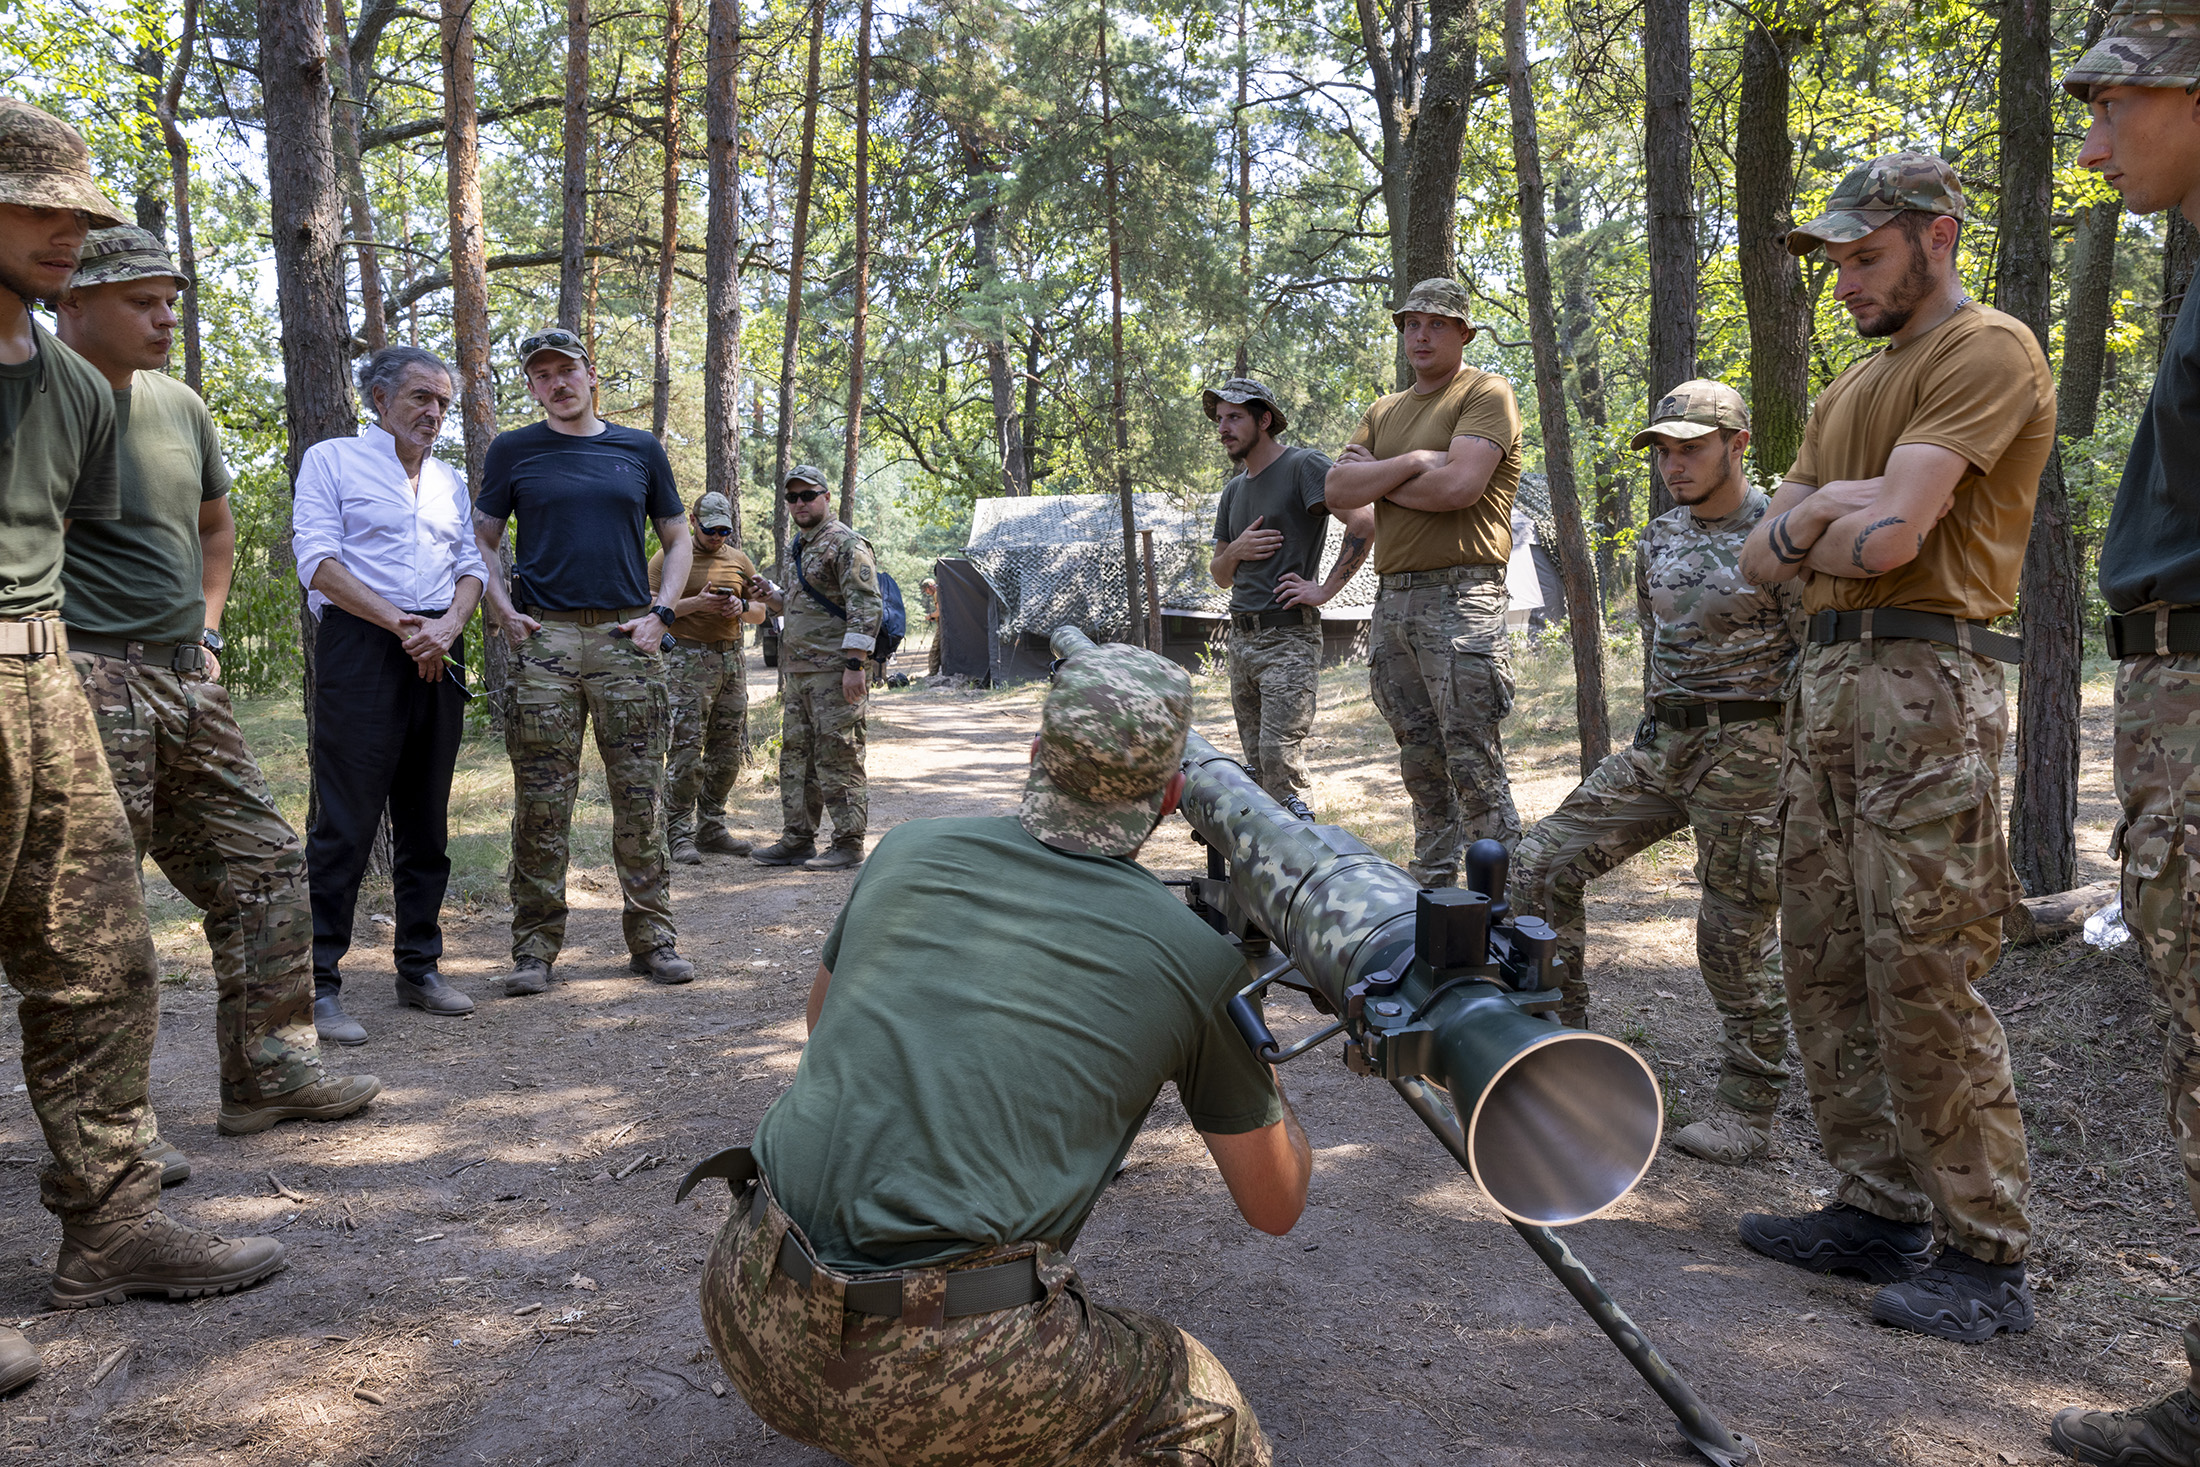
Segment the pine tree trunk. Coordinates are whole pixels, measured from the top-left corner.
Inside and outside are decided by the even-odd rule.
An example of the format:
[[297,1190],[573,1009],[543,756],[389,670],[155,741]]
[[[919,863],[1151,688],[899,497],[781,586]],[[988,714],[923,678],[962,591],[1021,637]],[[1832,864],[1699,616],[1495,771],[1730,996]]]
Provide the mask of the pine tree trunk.
[[[446,176],[452,286],[452,320],[468,486],[481,486],[486,455],[495,433],[495,390],[490,365],[484,220],[480,183],[474,36],[470,18],[472,0],[440,0]],[[491,722],[501,728],[500,695],[509,676],[509,646],[485,621],[483,687],[490,695]]]
[[2095,431],[2107,357],[2105,340],[2111,316],[2117,245],[2122,213],[2120,201],[2108,200],[2081,211],[2070,251],[2062,367],[2058,388],[2058,438],[2088,437]]
[[1544,191],[1538,131],[1526,43],[1525,0],[1506,0],[1505,37],[1513,151],[1518,191],[1523,271],[1546,473],[1558,536],[1556,551],[1565,592],[1575,673],[1581,772],[1585,778],[1610,752],[1610,722],[1603,682],[1601,615],[1577,490],[1547,248]]
[[[1697,368],[1698,265],[1693,186],[1690,25],[1688,0],[1645,0],[1643,40],[1646,84],[1645,155],[1650,303],[1647,402],[1652,404],[1678,384],[1695,376]],[[1653,467],[1650,515],[1653,519],[1672,508],[1672,500]]]
[[[1025,497],[1031,490],[1023,415],[1019,412],[1015,377],[1010,367],[1005,315],[989,300],[982,345],[986,361],[994,423],[995,445],[1000,454],[1003,492],[1010,497]],[[973,275],[979,289],[991,293],[997,287],[999,207],[992,160],[972,133],[960,138],[966,174],[976,204],[977,190],[984,189],[983,201],[972,212]]]
[[1127,615],[1126,641],[1139,643],[1141,622],[1135,512],[1131,483],[1124,355],[1123,302],[1119,190],[1112,97],[1112,79],[1108,45],[1110,22],[1106,2],[1101,0],[1099,30],[1099,73],[1103,134],[1104,193],[1109,262],[1111,313],[1111,412],[1115,445],[1114,474],[1119,502]]
[[708,65],[705,99],[707,136],[708,212],[705,265],[707,309],[705,391],[706,490],[726,495],[731,507],[734,545],[742,544],[741,463],[739,423],[741,300],[739,284],[741,213],[739,150],[740,0],[709,0]]
[[591,19],[588,0],[567,0],[567,42],[562,120],[562,216],[560,276],[557,325],[577,330],[585,314],[588,283],[584,248],[589,224],[588,169]]
[[1233,375],[1242,378],[1250,375],[1248,338],[1252,327],[1253,278],[1251,241],[1252,159],[1247,112],[1249,101],[1249,68],[1247,0],[1238,0],[1236,16],[1236,105],[1233,113],[1238,174],[1237,188],[1239,263],[1241,299],[1238,338]]
[[326,19],[330,37],[330,60],[335,99],[333,133],[337,148],[338,175],[346,197],[359,276],[361,315],[360,338],[369,353],[387,345],[384,296],[373,229],[373,216],[363,172],[359,133],[362,89],[352,61],[343,0],[327,0]]
[[[1743,42],[1735,160],[1735,210],[1740,276],[1749,328],[1749,363],[1752,430],[1751,454],[1759,473],[1783,474],[1798,453],[1809,403],[1808,360],[1811,313],[1799,263],[1785,245],[1786,223],[1794,198],[1794,148],[1790,135],[1790,66],[1795,33],[1785,28],[1784,5],[1778,14],[1749,18]],[[1673,383],[1658,383],[1653,391],[1666,391]]]
[[[170,165],[170,179],[174,213],[177,268],[194,279],[197,267],[190,201],[188,144],[179,126],[178,117],[182,91],[190,69],[197,29],[198,0],[184,0],[181,36],[173,66],[158,99],[156,111]],[[201,329],[195,291],[185,291],[178,299],[177,310],[184,340],[184,381],[195,393],[202,390]]]
[[870,260],[870,58],[873,12],[873,0],[860,0],[856,69],[856,128],[855,179],[851,203],[855,225],[855,278],[850,350],[849,379],[839,516],[844,523],[855,523],[855,491],[864,403]]
[[784,574],[787,543],[787,516],[784,493],[792,443],[795,376],[809,216],[815,169],[815,136],[824,10],[823,0],[815,0],[812,6],[796,198],[793,219],[779,388],[773,492],[775,573]]
[[1457,193],[1476,65],[1477,8],[1473,0],[1428,0],[1429,44],[1422,98],[1412,126],[1407,228],[1406,279],[1398,286],[1400,294],[1422,279],[1456,274]]
[[661,217],[653,348],[652,433],[662,444],[668,433],[671,398],[671,315],[679,230],[680,101],[681,57],[684,25],[682,0],[666,0],[666,56],[662,102],[663,107]]
[[1583,421],[1596,429],[1598,437],[1594,469],[1594,552],[1600,604],[1608,604],[1617,594],[1614,540],[1630,521],[1624,488],[1618,479],[1618,459],[1609,442],[1608,404],[1591,301],[1593,268],[1584,248],[1578,188],[1563,163],[1555,190],[1554,236],[1559,244],[1558,270],[1563,308],[1559,323],[1561,362],[1572,361],[1575,404]]
[[2179,209],[2173,208],[2165,212],[2166,234],[2163,261],[2163,288],[2158,313],[2157,361],[2163,354],[2200,258],[2200,233]]

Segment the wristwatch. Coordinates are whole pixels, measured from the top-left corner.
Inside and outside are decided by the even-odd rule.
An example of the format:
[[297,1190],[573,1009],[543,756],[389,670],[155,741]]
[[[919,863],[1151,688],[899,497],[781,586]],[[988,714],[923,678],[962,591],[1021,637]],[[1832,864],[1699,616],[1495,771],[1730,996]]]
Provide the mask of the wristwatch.
[[224,651],[225,645],[224,639],[218,630],[210,627],[202,629],[201,643],[209,651],[218,656]]
[[844,659],[844,668],[849,671],[860,672],[865,671],[865,662],[862,658],[849,657]]
[[670,606],[656,605],[650,608],[651,612],[657,616],[668,628],[673,625],[676,619],[676,614]]

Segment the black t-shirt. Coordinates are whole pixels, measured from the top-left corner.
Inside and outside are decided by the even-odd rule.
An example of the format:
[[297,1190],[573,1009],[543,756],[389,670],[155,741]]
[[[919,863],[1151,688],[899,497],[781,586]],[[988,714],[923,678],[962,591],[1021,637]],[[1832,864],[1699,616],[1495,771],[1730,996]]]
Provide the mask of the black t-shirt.
[[494,520],[518,518],[514,597],[516,605],[562,611],[643,607],[652,604],[645,551],[645,523],[685,514],[663,446],[647,432],[609,423],[594,437],[576,437],[538,423],[500,434],[490,445],[475,509]]
[[2139,421],[2099,555],[2098,583],[2111,609],[2121,614],[2156,602],[2200,606],[2200,493],[2193,488],[2193,466],[2200,461],[2200,287],[2187,291],[2144,413]]

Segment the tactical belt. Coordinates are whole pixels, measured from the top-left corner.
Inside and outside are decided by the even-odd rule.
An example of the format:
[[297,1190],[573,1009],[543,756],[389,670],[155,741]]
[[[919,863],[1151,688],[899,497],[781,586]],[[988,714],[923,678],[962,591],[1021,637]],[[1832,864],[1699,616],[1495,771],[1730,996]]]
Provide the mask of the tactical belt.
[[1320,611],[1312,607],[1295,607],[1256,613],[1232,613],[1229,619],[1234,630],[1244,631],[1289,626],[1318,624]]
[[1809,617],[1808,639],[1812,644],[1824,645],[1881,638],[1928,640],[1958,647],[1964,651],[2012,664],[2021,661],[2021,639],[1992,631],[1980,622],[1903,608],[1882,607],[1848,611],[1822,610]]
[[682,644],[686,646],[712,650],[722,653],[731,653],[739,650],[741,646],[740,638],[713,640],[703,640],[688,638]]
[[1507,567],[1497,564],[1475,564],[1416,571],[1383,574],[1379,576],[1379,588],[1386,591],[1481,581],[1503,581]]
[[1715,721],[1721,724],[1783,718],[1786,704],[1777,702],[1749,701],[1718,701],[1714,702],[1653,705],[1651,712],[1658,723],[1672,729],[1682,731],[1706,728]]
[[528,608],[526,614],[538,621],[591,626],[622,623],[636,619],[651,609],[646,607],[619,609],[551,610],[540,608]]
[[2108,655],[2118,659],[2152,655],[2200,653],[2200,608],[2189,607],[2109,615],[2103,623]]
[[208,651],[202,644],[193,642],[152,642],[118,638],[70,629],[67,635],[69,650],[123,660],[143,665],[164,667],[177,672],[200,672],[208,669]]
[[59,621],[51,618],[34,618],[25,620],[0,621],[0,656],[33,658],[66,653],[69,645],[66,631]]

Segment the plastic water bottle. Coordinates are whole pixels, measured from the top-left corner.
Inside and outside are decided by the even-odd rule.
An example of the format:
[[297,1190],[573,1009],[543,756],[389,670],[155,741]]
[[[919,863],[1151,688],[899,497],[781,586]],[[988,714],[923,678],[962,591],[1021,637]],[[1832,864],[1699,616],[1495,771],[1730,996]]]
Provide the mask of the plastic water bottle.
[[2122,919],[2121,903],[2119,899],[2111,902],[2087,919],[2083,926],[2083,938],[2086,944],[2101,949],[2111,949],[2129,940],[2130,934]]

